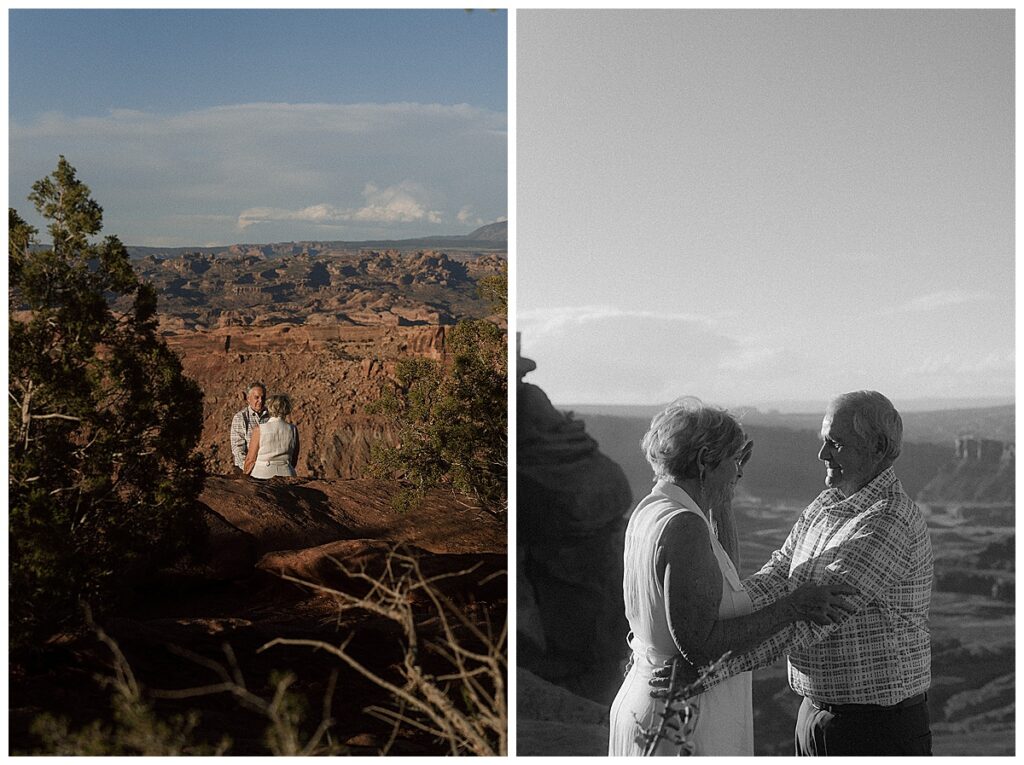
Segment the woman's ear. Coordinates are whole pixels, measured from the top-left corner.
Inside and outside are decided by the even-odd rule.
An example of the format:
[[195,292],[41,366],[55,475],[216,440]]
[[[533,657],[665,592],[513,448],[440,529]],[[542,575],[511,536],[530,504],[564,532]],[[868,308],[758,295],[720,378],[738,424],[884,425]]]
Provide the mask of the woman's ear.
[[702,478],[709,467],[707,456],[710,449],[706,446],[702,446],[698,451],[696,460],[700,477]]

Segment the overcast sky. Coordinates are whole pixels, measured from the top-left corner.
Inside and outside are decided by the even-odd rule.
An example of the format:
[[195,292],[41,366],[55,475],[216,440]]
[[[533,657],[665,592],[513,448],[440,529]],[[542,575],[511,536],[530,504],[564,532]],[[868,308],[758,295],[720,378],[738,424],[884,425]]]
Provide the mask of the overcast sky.
[[518,11],[517,238],[518,325],[524,354],[539,365],[528,377],[558,403],[660,403],[688,393],[722,405],[758,404],[794,399],[820,401],[846,389],[877,388],[894,400],[1014,396],[1013,11]]
[[506,12],[437,11],[169,11],[124,11],[11,10],[9,14],[9,204],[38,226],[32,205],[25,200],[33,182],[50,173],[63,153],[104,209],[104,230],[133,245],[174,246],[323,239],[357,240],[465,233],[506,216],[507,76]]

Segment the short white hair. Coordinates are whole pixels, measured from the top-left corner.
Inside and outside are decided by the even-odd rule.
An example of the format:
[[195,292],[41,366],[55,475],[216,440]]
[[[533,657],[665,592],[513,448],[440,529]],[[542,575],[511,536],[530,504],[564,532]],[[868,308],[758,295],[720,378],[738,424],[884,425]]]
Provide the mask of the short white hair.
[[900,456],[903,436],[903,423],[899,413],[888,398],[876,391],[862,390],[837,395],[830,404],[830,412],[846,411],[850,414],[854,431],[868,449],[877,448],[882,452],[884,461],[893,462]]
[[705,405],[697,397],[683,397],[676,400],[653,418],[649,429],[641,441],[641,449],[658,478],[672,480],[700,477],[699,454],[706,447],[706,463],[712,470],[724,460],[740,452],[748,440],[737,419],[726,410]]

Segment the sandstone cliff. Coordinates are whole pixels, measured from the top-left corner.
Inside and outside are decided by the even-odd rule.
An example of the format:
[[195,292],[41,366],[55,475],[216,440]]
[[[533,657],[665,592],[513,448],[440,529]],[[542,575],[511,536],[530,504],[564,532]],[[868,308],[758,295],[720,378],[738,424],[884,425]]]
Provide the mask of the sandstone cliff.
[[964,436],[956,439],[952,458],[920,492],[918,497],[922,502],[933,503],[970,505],[975,504],[1013,504],[1015,492],[1015,444],[996,440]]
[[180,355],[186,374],[199,382],[205,394],[203,432],[200,449],[206,455],[210,472],[225,474],[231,470],[229,431],[232,415],[244,406],[244,390],[251,381],[264,381],[270,393],[288,393],[294,408],[289,420],[298,426],[300,436],[299,475],[332,478],[362,477],[372,443],[393,437],[383,420],[366,414],[365,409],[392,380],[397,360],[412,356],[441,360],[444,356],[446,330],[442,327],[379,327],[299,326],[285,324],[268,327],[234,328],[186,332],[164,336],[170,347]]
[[278,246],[238,246],[221,253],[187,253],[164,259],[150,255],[135,263],[142,277],[158,287],[161,332],[168,345],[180,355],[186,373],[200,384],[205,396],[202,449],[211,473],[226,474],[233,467],[228,436],[232,415],[243,407],[244,390],[253,380],[265,383],[270,393],[289,393],[294,407],[291,419],[300,430],[299,475],[332,478],[362,477],[372,444],[394,438],[385,420],[366,414],[366,409],[393,380],[397,361],[410,356],[444,361],[446,332],[462,318],[486,318],[504,324],[476,294],[479,279],[501,272],[505,261],[497,254],[465,259],[434,251],[400,252],[395,250],[321,251],[298,245],[283,254]]

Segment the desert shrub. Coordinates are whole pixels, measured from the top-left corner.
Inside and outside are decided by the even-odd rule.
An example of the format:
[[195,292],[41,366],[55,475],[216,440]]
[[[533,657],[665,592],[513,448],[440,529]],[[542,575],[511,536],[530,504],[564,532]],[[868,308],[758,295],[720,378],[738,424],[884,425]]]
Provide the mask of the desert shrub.
[[191,699],[227,693],[236,699],[240,707],[264,717],[267,723],[263,738],[267,753],[277,756],[333,755],[346,753],[345,748],[333,743],[328,734],[333,724],[330,714],[330,704],[334,693],[336,673],[332,675],[323,703],[323,717],[312,735],[304,735],[301,729],[308,714],[305,698],[291,690],[296,677],[290,672],[272,672],[270,679],[272,693],[269,699],[252,692],[247,686],[230,647],[224,645],[228,665],[193,655],[186,656],[217,672],[219,682],[201,687],[172,690],[145,689],[136,676],[117,642],[93,621],[87,610],[86,618],[99,640],[108,647],[112,655],[111,670],[108,675],[97,677],[98,682],[110,691],[110,712],[106,719],[96,720],[75,729],[66,718],[45,713],[32,720],[31,731],[38,743],[33,749],[13,753],[64,756],[151,756],[218,755],[229,753],[233,742],[225,734],[215,743],[204,742],[197,731],[201,717],[195,708],[183,714],[160,715],[153,702],[160,699]]
[[[446,337],[447,363],[419,358],[405,359],[396,364],[396,388],[385,390],[369,411],[387,416],[396,426],[398,445],[374,444],[370,470],[379,477],[401,476],[406,486],[396,497],[396,505],[403,510],[420,500],[429,488],[447,484],[458,493],[473,497],[485,510],[504,518],[507,504],[507,331],[486,319],[460,321]],[[481,280],[480,293],[503,313],[507,307],[507,273]]]
[[[369,706],[363,711],[392,725],[392,735],[379,753],[386,755],[401,731],[416,730],[434,737],[452,755],[507,756],[508,728],[507,689],[507,618],[499,627],[477,614],[472,618],[464,607],[444,593],[444,580],[472,574],[474,569],[427,576],[421,568],[418,558],[397,545],[388,555],[383,573],[375,575],[347,568],[341,561],[334,562],[347,578],[369,585],[365,596],[288,576],[283,578],[333,597],[341,613],[361,610],[392,623],[400,631],[404,652],[396,667],[400,681],[365,664],[349,650],[352,635],[337,643],[314,639],[278,638],[263,646],[303,646],[327,652],[390,695],[390,704]],[[504,572],[481,577],[480,585],[495,576],[505,576]]]
[[[47,250],[31,246],[36,232],[13,209],[9,210],[9,558],[10,639],[14,648],[80,619],[83,599],[99,611],[126,596],[153,569],[176,558],[197,540],[203,526],[195,500],[203,481],[202,459],[193,453],[202,426],[202,394],[196,383],[184,376],[180,362],[157,335],[156,294],[151,286],[137,280],[122,242],[110,235],[97,245],[88,240],[102,229],[102,210],[62,156],[54,173],[34,184],[30,199],[48,224],[53,246]],[[110,302],[126,296],[132,307],[123,314],[112,313]]]
[[111,722],[96,720],[79,728],[73,728],[66,718],[44,713],[32,720],[31,731],[40,744],[35,749],[14,754],[40,754],[58,756],[174,756],[185,754],[222,754],[231,744],[226,737],[215,747],[195,743],[192,736],[200,718],[195,711],[161,720],[144,697],[143,690],[117,643],[92,621],[90,612],[86,608],[85,615],[100,641],[106,644],[112,654],[112,672],[96,679],[110,691]]

